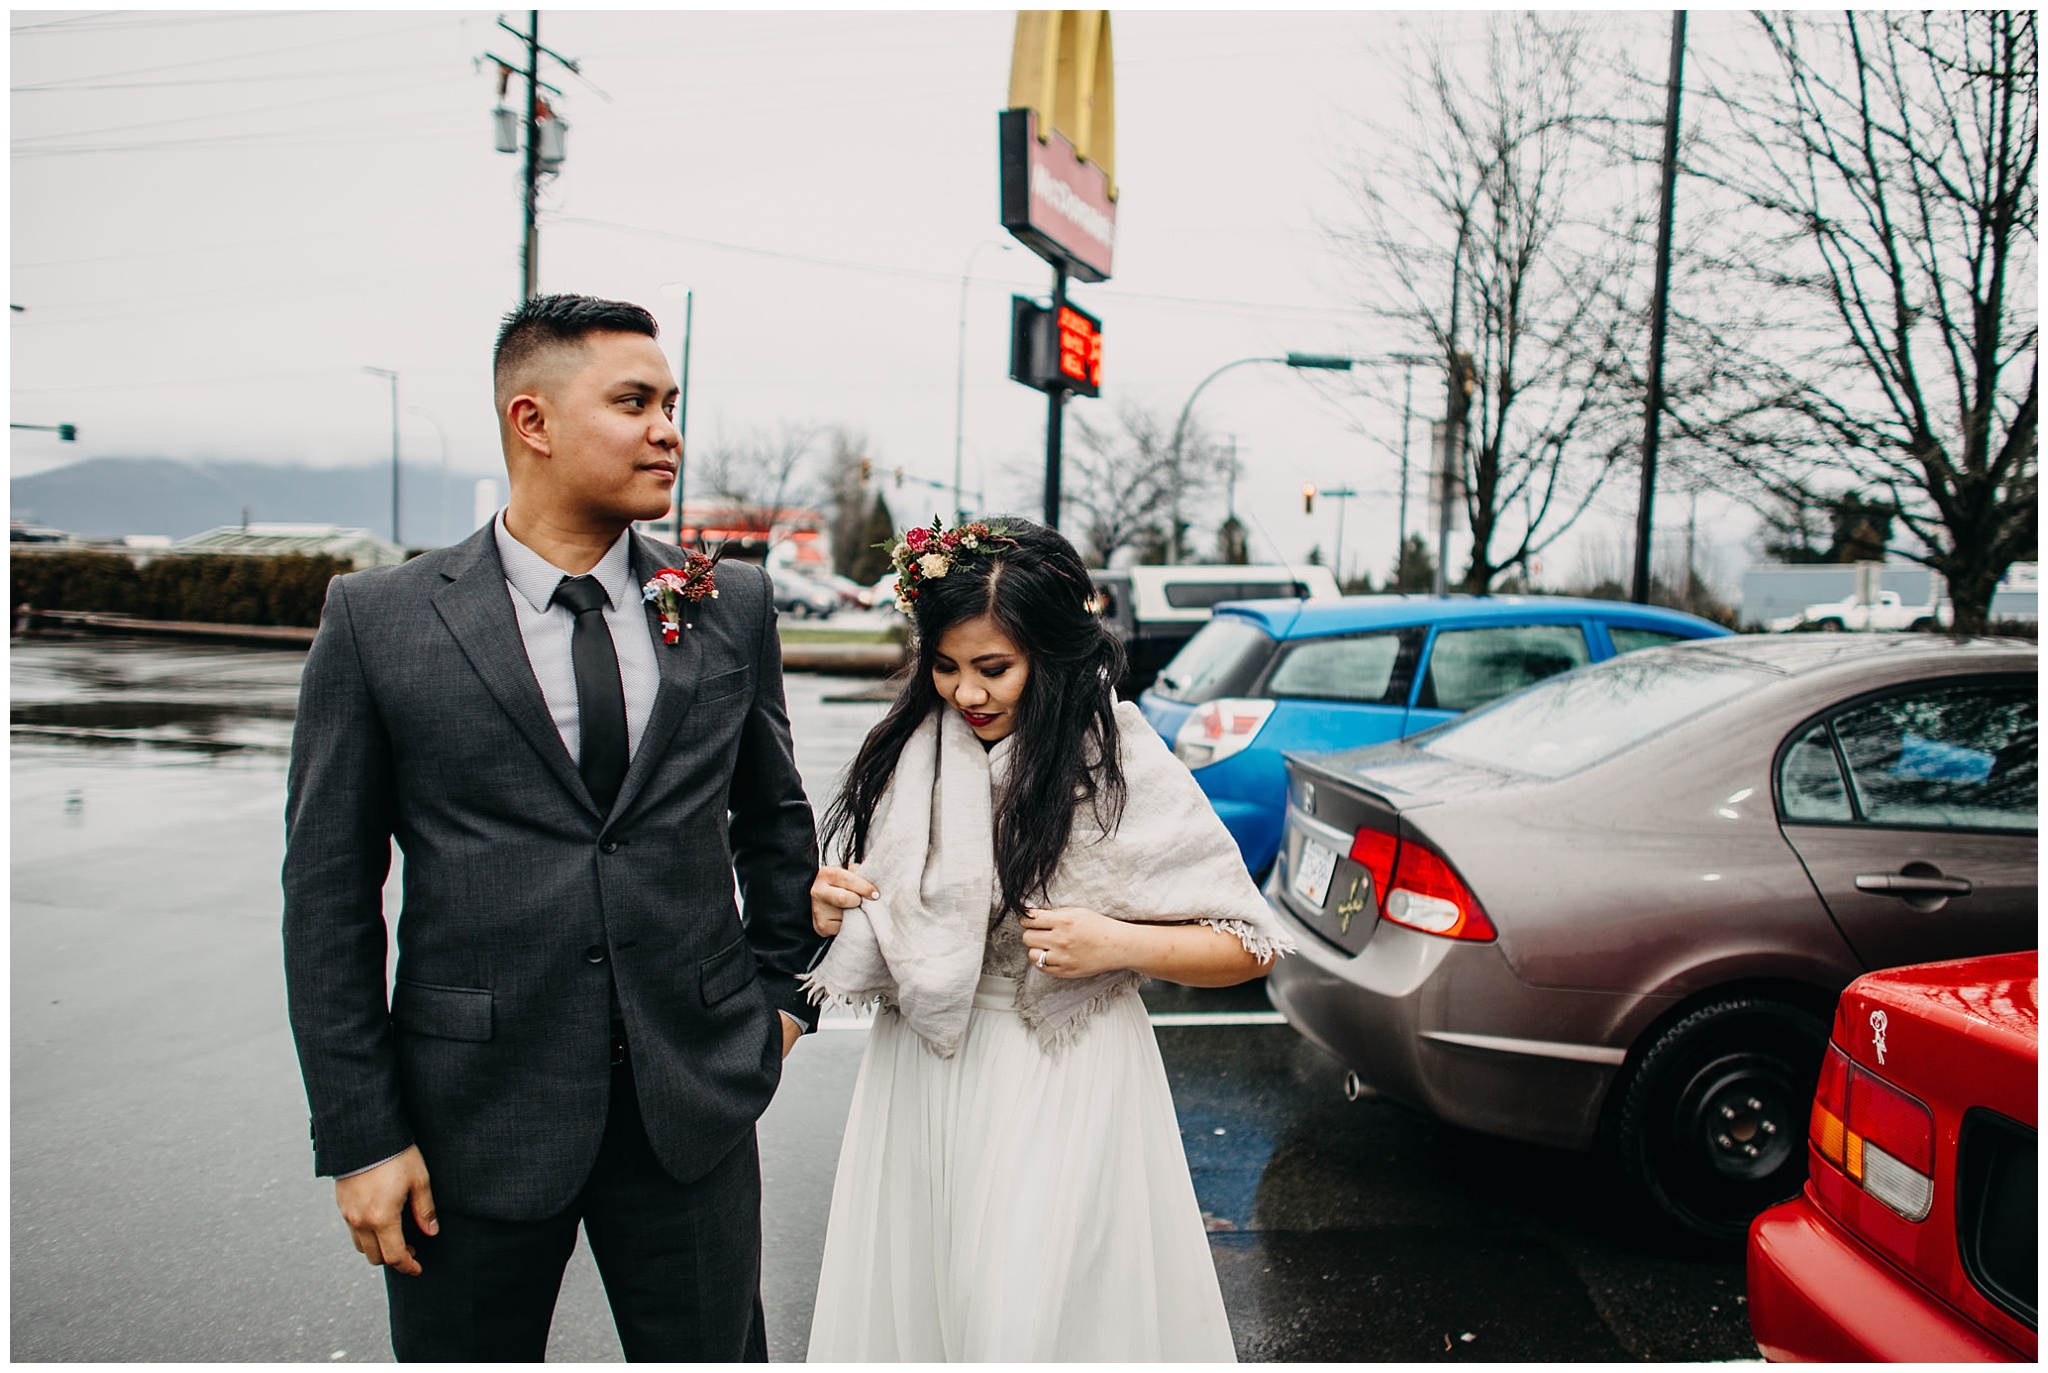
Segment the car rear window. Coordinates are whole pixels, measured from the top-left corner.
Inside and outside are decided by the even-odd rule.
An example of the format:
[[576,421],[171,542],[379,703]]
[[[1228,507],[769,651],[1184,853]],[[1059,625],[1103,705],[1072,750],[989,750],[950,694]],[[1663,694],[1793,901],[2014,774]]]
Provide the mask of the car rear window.
[[1310,592],[1303,584],[1295,581],[1246,581],[1168,583],[1163,590],[1168,606],[1177,609],[1206,609],[1227,601],[1279,598],[1306,598]]
[[1398,631],[1349,637],[1307,640],[1291,645],[1268,678],[1263,694],[1277,698],[1300,698],[1383,704],[1404,704],[1410,673],[1396,673],[1401,657],[1403,636]]
[[1200,629],[1161,670],[1152,689],[1165,699],[1197,705],[1247,691],[1272,654],[1275,641],[1255,625],[1231,615],[1214,619]]
[[1539,684],[1476,713],[1413,736],[1416,744],[1449,758],[1551,778],[1563,777],[1610,758],[1639,742],[1706,711],[1779,675],[1774,669],[1732,658],[1687,650],[1681,654],[1629,655]]

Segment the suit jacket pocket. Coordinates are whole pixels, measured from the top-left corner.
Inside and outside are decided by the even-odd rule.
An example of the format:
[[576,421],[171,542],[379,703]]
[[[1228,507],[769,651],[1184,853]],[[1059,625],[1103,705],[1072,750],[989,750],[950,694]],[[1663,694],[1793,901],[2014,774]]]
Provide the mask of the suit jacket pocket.
[[718,672],[699,682],[696,688],[696,705],[704,705],[709,701],[722,701],[727,697],[735,697],[748,688],[748,671],[743,668],[732,668],[727,672]]
[[708,1007],[719,1003],[749,985],[756,978],[756,958],[743,935],[724,948],[700,961],[698,966],[703,1004]]
[[740,667],[716,674],[702,680],[695,702],[700,705],[740,693],[746,689],[748,682],[748,668]]
[[391,1006],[391,1021],[400,1030],[447,1039],[478,1042],[489,1041],[493,1035],[493,995],[490,990],[441,986],[399,979],[395,984]]

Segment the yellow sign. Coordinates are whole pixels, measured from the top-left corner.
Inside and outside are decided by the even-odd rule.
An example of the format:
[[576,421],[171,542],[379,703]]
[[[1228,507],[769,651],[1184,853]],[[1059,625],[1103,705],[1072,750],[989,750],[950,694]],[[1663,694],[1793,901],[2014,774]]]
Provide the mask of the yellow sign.
[[1092,163],[1107,177],[1109,198],[1115,200],[1113,66],[1110,19],[1108,11],[1053,11],[1018,11],[1008,103],[1011,109],[1032,109],[1037,115],[1036,130],[1041,143],[1053,129],[1065,136],[1083,162]]

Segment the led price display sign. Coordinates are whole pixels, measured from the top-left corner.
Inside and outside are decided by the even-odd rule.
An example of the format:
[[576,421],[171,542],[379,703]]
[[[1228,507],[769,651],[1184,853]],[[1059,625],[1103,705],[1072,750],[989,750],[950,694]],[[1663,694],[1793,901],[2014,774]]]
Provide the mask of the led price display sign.
[[1057,313],[1057,368],[1061,382],[1067,390],[1078,395],[1093,397],[1100,394],[1102,351],[1101,323],[1098,319],[1068,304],[1062,304]]

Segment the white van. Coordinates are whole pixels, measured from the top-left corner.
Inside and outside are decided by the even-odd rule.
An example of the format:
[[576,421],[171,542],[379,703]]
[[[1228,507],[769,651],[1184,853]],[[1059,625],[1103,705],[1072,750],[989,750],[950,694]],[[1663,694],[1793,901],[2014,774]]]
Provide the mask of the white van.
[[1340,591],[1329,568],[1317,565],[1247,565],[1179,564],[1095,570],[1090,573],[1099,593],[1099,612],[1125,644],[1129,661],[1127,676],[1119,686],[1119,695],[1134,699],[1189,638],[1209,620],[1214,605],[1228,601],[1282,598],[1318,599],[1339,597]]

